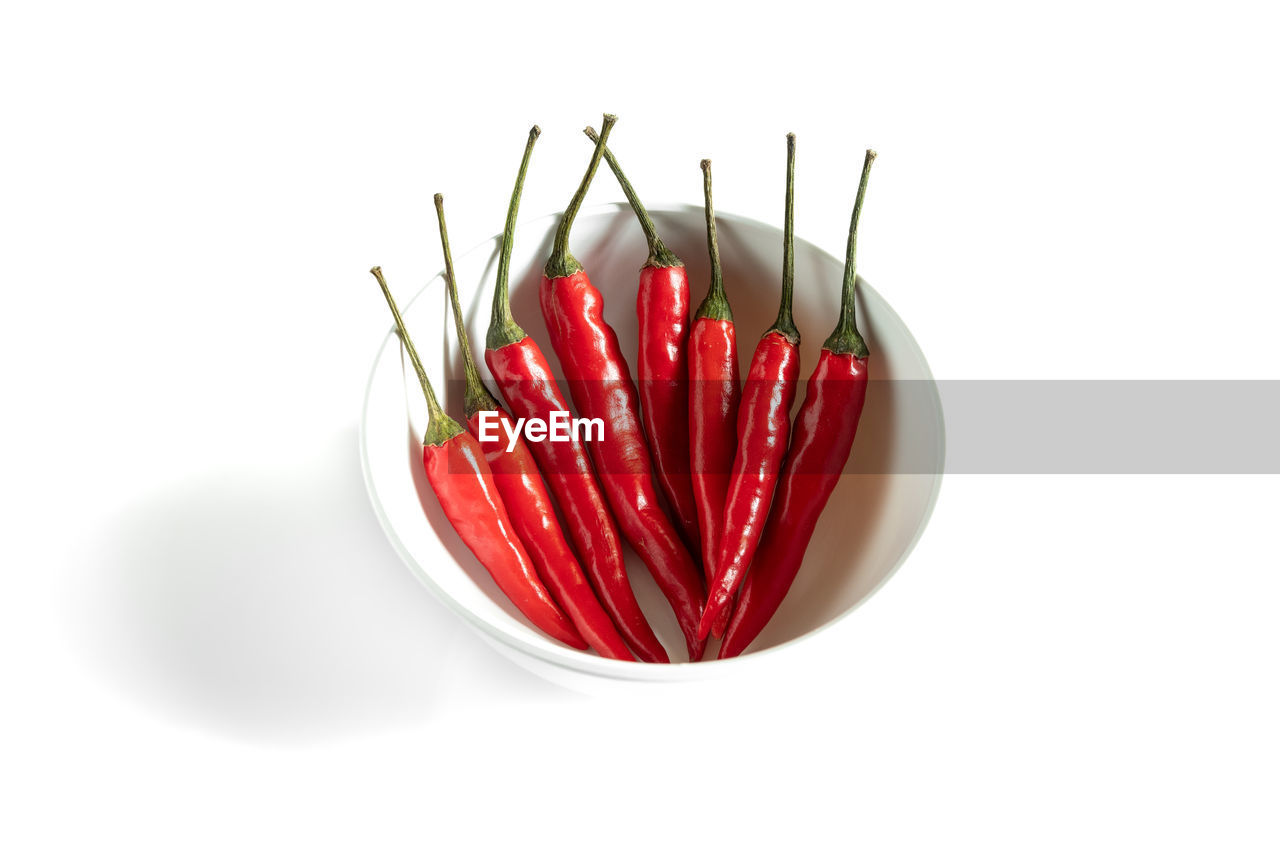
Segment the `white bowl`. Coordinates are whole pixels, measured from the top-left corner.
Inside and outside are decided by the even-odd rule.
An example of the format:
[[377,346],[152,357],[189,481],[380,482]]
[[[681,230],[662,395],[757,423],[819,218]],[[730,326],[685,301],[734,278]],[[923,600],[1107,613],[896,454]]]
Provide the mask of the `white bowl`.
[[[361,426],[362,462],[373,506],[387,534],[416,577],[503,653],[532,671],[574,688],[599,686],[603,680],[666,682],[721,676],[804,653],[805,638],[850,614],[905,561],[928,521],[940,486],[944,447],[941,403],[925,358],[903,322],[880,295],[858,279],[858,324],[870,347],[872,384],[851,460],[824,513],[790,593],[772,621],[743,656],[734,660],[662,665],[615,661],[567,648],[536,631],[507,600],[450,527],[426,481],[421,464],[421,437],[426,424],[425,405],[415,374],[392,330],[382,342],[369,380]],[[606,314],[633,366],[638,339],[635,306],[638,271],[648,253],[639,224],[627,205],[617,204],[582,210],[573,229],[571,247],[605,298]],[[775,227],[729,214],[718,214],[717,221],[727,294],[734,311],[743,376],[758,338],[776,316],[781,274],[782,233]],[[441,275],[401,305],[404,319],[447,410],[461,420],[461,363]],[[794,312],[802,337],[802,379],[807,377],[837,316],[843,261],[800,239],[796,239]],[[522,223],[516,231],[510,281],[515,320],[536,340],[559,376],[559,366],[539,312],[538,287],[558,217],[550,216]],[[491,380],[482,356],[496,274],[499,236],[456,258],[456,271],[473,351],[487,380]],[[705,295],[709,274],[703,210],[687,204],[649,208],[664,240],[687,264],[694,308]],[[638,600],[675,660],[685,649],[674,616],[640,560],[628,550],[627,563]],[[405,283],[390,270],[389,281],[403,292]]]

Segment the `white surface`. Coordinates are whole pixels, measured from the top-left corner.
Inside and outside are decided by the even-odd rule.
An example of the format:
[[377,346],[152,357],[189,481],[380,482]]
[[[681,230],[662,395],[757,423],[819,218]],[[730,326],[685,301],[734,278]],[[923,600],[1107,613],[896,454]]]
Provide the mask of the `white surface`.
[[[901,566],[924,530],[940,489],[943,469],[943,414],[927,363],[906,326],[878,292],[862,281],[858,287],[858,323],[873,354],[875,383],[868,391],[868,412],[858,430],[857,451],[870,473],[841,477],[784,604],[738,662],[716,662],[717,642],[698,666],[652,666],[579,652],[542,634],[523,618],[453,531],[421,470],[421,439],[429,421],[419,380],[395,333],[389,331],[375,361],[362,409],[361,452],[365,477],[378,519],[410,568],[450,608],[489,637],[508,647],[513,660],[556,675],[555,682],[585,692],[619,689],[601,680],[680,681],[723,676],[712,669],[728,669],[738,678],[760,679],[758,651],[777,649],[772,667],[806,667],[808,636],[850,613]],[[574,251],[603,295],[606,318],[616,330],[623,353],[636,353],[638,333],[636,311],[637,264],[648,256],[646,241],[629,205],[621,203],[581,210],[573,224]],[[757,338],[776,320],[783,238],[782,229],[730,215],[716,215],[725,289],[731,293],[736,327],[743,329],[740,372],[746,377]],[[460,351],[442,275],[404,303],[401,314],[438,394],[453,412],[462,409],[463,379]],[[560,218],[556,214],[527,221],[514,233],[509,282],[513,314],[547,357],[554,375],[562,374],[538,306],[542,270]],[[489,325],[501,239],[498,235],[453,260],[460,301],[478,368],[491,389],[498,389],[479,350]],[[802,240],[795,245],[794,274],[801,284],[792,301],[798,328],[829,327],[839,310],[843,261]],[[692,205],[649,205],[648,209],[667,248],[689,260],[686,267],[693,289],[705,292],[710,275],[704,209]],[[684,641],[672,610],[637,555],[627,551],[627,570],[637,599],[674,662],[687,662]],[[825,335],[811,334],[801,340],[801,361],[812,371]]]
[[[545,684],[489,650],[408,575],[377,528],[360,481],[354,430],[367,371],[388,319],[366,269],[380,262],[402,294],[439,270],[430,193],[445,192],[459,251],[497,231],[526,126],[544,127],[523,208],[529,218],[563,207],[589,148],[577,128],[616,111],[615,149],[644,197],[698,202],[700,156],[715,157],[717,207],[780,224],[784,132],[799,134],[797,233],[839,255],[863,147],[880,151],[865,213],[860,268],[910,325],[938,377],[1275,377],[1280,168],[1273,10],[1265,4],[878,5],[864,8],[585,4],[421,7],[10,3],[0,20],[4,157],[0,190],[6,295],[0,333],[8,406],[0,460],[4,474],[0,846],[10,850],[459,849],[460,845],[640,849],[860,846],[870,850],[1275,849],[1278,744],[1276,478],[951,477],[909,568],[816,644],[809,662],[743,697],[726,685],[589,700]],[[621,198],[603,174],[590,203]]]

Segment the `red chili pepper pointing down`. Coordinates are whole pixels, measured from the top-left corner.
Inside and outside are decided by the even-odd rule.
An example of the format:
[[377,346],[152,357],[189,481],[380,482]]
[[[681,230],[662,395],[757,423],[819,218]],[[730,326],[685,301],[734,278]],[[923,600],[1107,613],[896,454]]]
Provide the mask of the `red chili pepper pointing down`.
[[[669,658],[638,605],[626,573],[617,529],[580,439],[563,442],[543,441],[529,445],[566,519],[569,534],[600,599],[629,645],[642,661],[667,663]],[[530,155],[540,130],[535,126],[531,131],[508,210],[499,260],[492,319],[487,335],[485,359],[508,405],[517,417],[550,422],[553,412],[568,412],[566,401],[539,346],[513,320],[509,296],[508,278],[515,220]]]
[[[444,214],[442,194],[434,196],[445,263],[446,282],[458,339],[462,353],[465,381],[464,403],[467,429],[478,441],[491,468],[496,486],[507,508],[516,533],[531,557],[539,575],[585,640],[602,656],[624,660],[634,660],[610,618],[597,599],[562,531],[544,482],[525,440],[518,436],[511,449],[507,449],[507,435],[515,433],[514,422],[485,386],[471,352],[457,291]],[[505,425],[496,431],[497,437],[484,440],[480,418],[487,411]]]
[[429,419],[423,442],[423,463],[428,480],[448,519],[462,540],[491,575],[501,590],[533,624],[554,638],[580,650],[588,647],[538,578],[532,562],[517,536],[479,443],[442,410],[379,267],[370,270],[378,282],[393,314],[398,332],[414,366],[426,397]]
[[838,481],[851,450],[865,400],[869,351],[855,324],[854,303],[857,227],[875,151],[867,151],[850,225],[842,290],[840,319],[833,333],[824,343],[818,363],[807,384],[805,399],[796,419],[788,455],[770,515],[719,652],[720,659],[739,655],[759,634],[780,605],[798,571],[820,515]]
[[605,424],[603,440],[587,442],[600,481],[624,537],[641,557],[677,616],[691,660],[699,660],[705,644],[696,635],[704,600],[702,577],[675,529],[660,505],[652,476],[652,462],[640,420],[638,395],[615,333],[603,318],[603,297],[567,246],[570,229],[601,159],[615,117],[606,114],[590,164],[557,229],[551,255],[545,267],[540,290],[540,304],[553,346],[563,366],[573,402],[584,417],[601,419]]
[[800,336],[792,317],[792,297],[794,282],[794,134],[788,134],[782,294],[777,320],[756,345],[737,418],[737,446],[725,506],[722,537],[715,576],[709,588],[708,603],[699,626],[699,636],[723,633],[728,610],[756,551],[786,452],[790,429],[790,415],[798,381]]
[[735,326],[731,309],[724,291],[711,189],[711,162],[703,159],[705,212],[711,269],[711,279],[707,295],[697,310],[690,334],[689,349],[690,400],[689,405],[689,447],[693,489],[696,501],[701,539],[704,572],[709,583],[713,580],[721,545],[726,497],[737,444],[737,423],[741,392],[740,388]]
[[[689,469],[689,424],[688,347],[690,299],[688,277],[684,264],[659,238],[654,223],[609,148],[603,154],[642,226],[649,246],[649,256],[640,272],[636,303],[639,341],[637,375],[643,425],[653,456],[656,477],[687,545],[696,557],[701,554],[696,504]],[[590,126],[584,132],[594,143],[599,138]]]

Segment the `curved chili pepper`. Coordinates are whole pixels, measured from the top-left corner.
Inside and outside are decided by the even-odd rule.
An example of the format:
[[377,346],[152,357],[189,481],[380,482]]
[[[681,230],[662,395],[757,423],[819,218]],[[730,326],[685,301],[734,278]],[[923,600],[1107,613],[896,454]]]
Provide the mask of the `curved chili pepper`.
[[691,477],[698,513],[704,569],[708,582],[713,581],[720,548],[725,501],[737,443],[736,421],[741,396],[735,329],[732,312],[724,290],[711,190],[711,165],[709,160],[702,160],[708,246],[711,262],[711,279],[708,292],[697,311],[691,328],[689,346],[689,377],[690,381],[689,422]]
[[758,342],[750,365],[737,420],[738,443],[726,498],[722,537],[715,577],[709,589],[708,603],[699,627],[700,636],[723,633],[728,609],[754,554],[768,513],[787,448],[790,431],[790,414],[798,383],[800,335],[793,321],[794,252],[793,223],[795,134],[788,134],[783,276],[781,302],[776,321]]
[[[667,663],[669,658],[641,610],[628,580],[616,526],[581,441],[575,437],[568,441],[531,442],[530,447],[566,519],[568,533],[600,599],[623,637],[642,661]],[[487,334],[485,359],[508,405],[517,418],[550,420],[553,412],[568,412],[566,401],[539,346],[516,324],[511,311],[508,280],[514,230],[519,201],[532,148],[540,131],[535,125],[530,134],[509,207],[501,247],[491,323]]]
[[603,489],[624,536],[644,562],[677,616],[692,661],[700,658],[705,645],[697,636],[698,621],[705,601],[701,575],[675,527],[663,512],[652,477],[652,463],[639,415],[639,398],[614,331],[603,318],[603,297],[568,249],[568,234],[599,163],[615,117],[606,114],[591,162],[577,191],[561,219],[541,283],[540,302],[550,337],[566,375],[571,397],[580,413],[588,418],[600,418],[605,424],[603,439],[587,443]]
[[850,227],[842,291],[840,320],[831,336],[824,342],[817,366],[808,381],[805,399],[796,419],[791,444],[771,513],[719,652],[720,659],[737,656],[754,640],[777,610],[795,578],[819,518],[838,480],[851,451],[865,400],[869,351],[854,322],[854,292],[856,276],[856,233],[870,170],[876,152],[867,150]]
[[[688,344],[690,300],[688,278],[684,263],[660,240],[653,222],[609,148],[603,154],[642,225],[649,247],[649,256],[640,272],[636,303],[639,340],[637,374],[641,418],[653,457],[657,480],[687,545],[695,556],[701,554],[696,505],[689,470],[689,439]],[[599,138],[590,126],[584,132],[594,142]]]
[[[494,482],[510,516],[514,530],[531,557],[540,577],[586,641],[603,656],[623,660],[634,660],[623,639],[597,599],[562,531],[544,482],[525,440],[517,434],[515,423],[485,386],[472,355],[457,291],[443,208],[443,195],[434,196],[445,263],[445,277],[458,339],[462,353],[465,382],[464,400],[467,431],[477,439],[492,470]],[[494,415],[503,425],[489,431],[494,438],[486,440],[481,425],[481,415],[486,412]],[[507,435],[518,435],[510,449],[506,447]]]
[[423,463],[428,480],[448,519],[462,540],[491,575],[500,589],[533,624],[552,637],[578,649],[586,649],[586,644],[538,578],[532,562],[517,536],[479,443],[442,410],[438,402],[380,268],[375,266],[371,271],[382,290],[395,319],[395,324],[420,380],[427,401],[428,423],[423,442]]

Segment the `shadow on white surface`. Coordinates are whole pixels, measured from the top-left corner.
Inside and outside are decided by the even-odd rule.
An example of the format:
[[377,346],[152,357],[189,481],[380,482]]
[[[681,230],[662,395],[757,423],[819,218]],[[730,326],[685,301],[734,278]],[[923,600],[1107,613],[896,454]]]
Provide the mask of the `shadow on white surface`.
[[441,711],[479,704],[547,699],[565,693],[499,656],[415,580],[388,544],[369,506],[359,466],[354,427],[308,457],[304,452],[269,469],[219,470],[140,504],[122,516],[99,543],[77,622],[97,671],[154,707],[192,723],[247,740],[283,742],[323,740],[419,722]]

